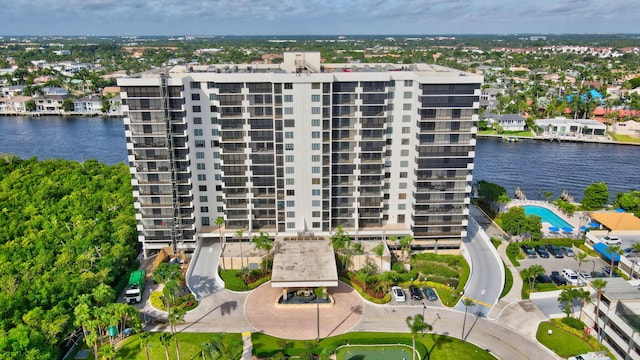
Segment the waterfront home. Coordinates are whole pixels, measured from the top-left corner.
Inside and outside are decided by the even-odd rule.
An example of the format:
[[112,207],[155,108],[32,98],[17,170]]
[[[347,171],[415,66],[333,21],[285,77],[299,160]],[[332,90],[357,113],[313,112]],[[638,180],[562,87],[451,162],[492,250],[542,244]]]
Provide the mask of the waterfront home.
[[25,85],[13,85],[11,86],[7,86],[0,88],[0,95],[4,97],[13,97],[22,93],[22,92],[25,88]]
[[36,104],[36,111],[43,113],[55,113],[55,114],[63,112],[63,103],[65,99],[69,97],[68,95],[44,95],[33,98]]
[[67,89],[60,87],[44,87],[40,90],[42,91],[43,95],[47,96],[48,95],[52,95],[63,96],[68,95],[68,93]]
[[122,103],[120,95],[119,95],[109,99],[109,102],[110,106],[107,115],[116,117],[120,117],[123,116],[122,107]]
[[91,95],[77,99],[73,100],[74,112],[93,113],[97,113],[101,112],[102,106],[102,101],[100,97]]
[[562,117],[557,117],[552,119],[543,119],[535,120],[535,125],[542,130],[536,134],[539,138],[554,140],[607,140],[606,134],[607,126],[595,120],[589,119],[569,119]]
[[525,127],[526,123],[525,118],[518,114],[504,114],[502,115],[489,113],[485,115],[485,120],[491,125],[495,123],[500,125],[504,131],[523,131]]
[[32,98],[27,96],[15,96],[13,97],[9,97],[0,99],[0,103],[3,103],[1,111],[5,113],[20,113],[26,111],[26,102],[32,100]]
[[637,138],[640,138],[640,122],[632,120],[629,120],[621,122],[616,122],[611,125],[611,130],[619,135],[626,135]]

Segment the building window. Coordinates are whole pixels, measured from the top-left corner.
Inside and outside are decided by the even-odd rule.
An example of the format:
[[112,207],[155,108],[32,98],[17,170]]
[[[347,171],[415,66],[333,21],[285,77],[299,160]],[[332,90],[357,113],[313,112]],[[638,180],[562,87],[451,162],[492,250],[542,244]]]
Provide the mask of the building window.
[[401,166],[403,168],[408,167],[408,161],[401,161],[400,164],[400,168]]
[[315,131],[313,132],[312,133],[312,138],[316,139],[320,138],[320,133],[319,131]]
[[206,174],[198,174],[197,177],[198,180],[201,181],[206,181]]
[[320,102],[321,100],[321,95],[312,95],[311,98],[312,102]]
[[294,185],[295,183],[294,178],[288,178],[285,180],[286,184],[287,185]]
[[222,206],[218,206],[217,208],[217,212],[219,213],[223,213],[224,210]]
[[193,123],[196,124],[202,124],[202,118],[200,117],[194,117],[193,119]]
[[198,82],[190,82],[190,88],[193,89],[200,89],[200,83]]
[[196,152],[196,158],[199,159],[204,159],[205,153],[203,152]]
[[292,144],[285,144],[285,150],[294,150],[294,145]]
[[401,151],[401,156],[407,156],[409,155],[409,151],[408,149],[404,149],[402,150]]
[[406,204],[398,204],[398,210],[405,210],[406,208]]
[[192,106],[192,111],[195,113],[200,113],[201,111],[201,107],[199,106],[194,106],[196,105]]
[[404,99],[411,99],[412,97],[413,96],[411,91],[405,91],[404,94]]
[[293,114],[293,107],[285,107],[284,110],[284,114],[289,115]]
[[217,96],[218,95],[214,93],[210,93],[212,94],[209,94],[209,100],[213,101],[216,100]]
[[201,129],[194,129],[194,135],[197,136],[203,136],[203,130]]
[[400,178],[407,178],[408,176],[408,172],[400,172]]
[[317,174],[321,173],[320,172],[320,167],[312,167],[312,173]]
[[403,110],[411,110],[411,104],[403,104]]
[[320,207],[321,205],[321,201],[319,200],[312,200],[312,207]]
[[392,134],[393,133],[393,129],[392,127],[388,127],[386,130],[387,135],[388,134]]
[[452,118],[455,119],[460,119],[461,117],[461,109],[452,109]]
[[286,206],[289,207],[295,207],[295,201],[291,200],[287,200],[286,202]]
[[294,167],[286,167],[285,170],[286,174],[293,174],[294,172]]
[[294,155],[286,155],[285,158],[285,162],[294,162]]
[[208,202],[208,197],[204,195],[203,195],[199,197],[200,202]]
[[312,162],[319,162],[320,160],[320,155],[312,155]]
[[388,95],[388,99],[394,99],[395,93],[393,92],[389,92]]
[[286,102],[293,102],[293,95],[284,95],[283,99],[285,103]]
[[315,185],[319,185],[320,183],[320,178],[312,178],[312,184]]
[[313,115],[321,114],[321,108],[319,107],[312,107],[311,111]]
[[405,134],[409,134],[411,129],[410,127],[402,127],[402,133]]
[[220,157],[220,153],[218,152],[213,152],[213,158],[215,159],[219,159]]
[[399,185],[399,189],[407,189],[407,183],[405,182],[400,182]]
[[289,218],[295,218],[295,212],[293,211],[287,211],[286,213],[286,217]]
[[219,174],[215,174],[214,176],[214,180],[217,181],[221,181],[221,175]]
[[214,136],[218,136],[219,134],[219,133],[218,129],[212,129],[211,133],[213,137]]
[[218,124],[218,118],[216,117],[211,117],[210,120],[211,120],[211,124],[214,125]]
[[204,148],[206,144],[205,141],[206,140],[195,140],[195,147],[198,148]]
[[402,139],[401,140],[401,145],[409,145],[410,139],[406,138]]
[[312,126],[320,126],[321,124],[321,123],[320,119],[312,119]]
[[209,211],[208,206],[202,206],[201,208],[200,206],[200,211],[203,213],[208,213]]
[[284,89],[286,90],[290,90],[294,87],[292,87],[292,83],[284,83]]
[[197,163],[196,165],[198,170],[205,170],[206,168],[205,163]]
[[312,150],[320,150],[320,144],[314,143],[312,143]]
[[286,195],[289,196],[295,196],[295,190],[293,189],[287,189],[286,191]]
[[295,127],[295,120],[293,119],[285,119],[284,122],[284,127]]
[[290,229],[294,229],[295,227],[295,222],[287,222],[286,225],[287,223],[287,228]]
[[208,217],[202,217],[201,220],[202,225],[205,226],[209,226],[210,224],[210,218]]
[[312,196],[320,196],[321,192],[321,190],[319,189],[312,189]]
[[191,94],[191,100],[194,101],[199,101],[200,99],[200,94]]
[[410,122],[411,120],[411,115],[403,115],[402,118],[402,122]]
[[286,139],[290,139],[294,138],[294,132],[285,132],[285,137]]
[[319,217],[321,216],[321,212],[319,211],[312,211],[312,217]]
[[413,85],[412,82],[412,80],[404,80],[404,85],[405,87],[409,87]]
[[214,163],[214,169],[216,170],[220,170],[220,163]]
[[399,193],[398,195],[398,199],[404,200],[405,198],[406,200],[406,193]]

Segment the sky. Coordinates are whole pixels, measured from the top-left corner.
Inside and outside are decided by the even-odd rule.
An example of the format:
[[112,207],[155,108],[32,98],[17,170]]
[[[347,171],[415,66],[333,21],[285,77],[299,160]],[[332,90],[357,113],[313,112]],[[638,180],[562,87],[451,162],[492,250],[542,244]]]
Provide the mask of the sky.
[[542,34],[565,33],[640,33],[640,0],[435,0],[5,0],[0,8],[0,35],[208,35],[347,35],[404,34],[514,34],[531,33]]

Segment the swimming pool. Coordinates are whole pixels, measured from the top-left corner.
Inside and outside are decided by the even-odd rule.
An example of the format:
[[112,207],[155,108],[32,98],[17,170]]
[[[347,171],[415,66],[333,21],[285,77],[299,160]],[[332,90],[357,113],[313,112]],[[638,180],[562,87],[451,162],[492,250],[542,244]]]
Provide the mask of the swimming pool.
[[541,217],[542,221],[550,224],[555,227],[561,228],[566,227],[573,228],[573,226],[561,218],[552,211],[546,208],[538,206],[530,205],[523,206],[526,215],[536,215]]

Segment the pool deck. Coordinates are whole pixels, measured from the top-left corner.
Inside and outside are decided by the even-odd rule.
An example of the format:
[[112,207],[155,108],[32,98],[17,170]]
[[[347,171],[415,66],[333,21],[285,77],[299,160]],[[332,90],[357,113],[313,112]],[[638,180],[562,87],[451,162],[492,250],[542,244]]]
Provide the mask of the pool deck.
[[[505,210],[515,206],[524,206],[526,205],[542,207],[551,211],[560,218],[573,226],[575,232],[568,234],[560,233],[560,235],[570,235],[574,237],[578,237],[580,227],[585,225],[589,222],[588,211],[576,211],[573,215],[569,216],[567,215],[555,205],[546,201],[540,200],[513,200],[505,205]],[[542,223],[548,225],[542,227],[542,232],[544,237],[557,237],[559,233],[553,233],[549,231],[549,223],[544,222]]]

